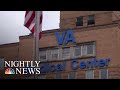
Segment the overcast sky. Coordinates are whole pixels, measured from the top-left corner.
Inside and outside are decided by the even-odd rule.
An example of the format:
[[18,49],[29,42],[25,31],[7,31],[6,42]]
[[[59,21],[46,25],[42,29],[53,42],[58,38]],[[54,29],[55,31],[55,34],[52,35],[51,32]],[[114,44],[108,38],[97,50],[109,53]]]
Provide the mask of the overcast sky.
[[[0,44],[12,43],[20,41],[19,40],[19,36],[28,35],[29,35],[30,31],[25,27],[24,26],[24,19],[25,11],[0,11]],[[44,11],[43,14],[43,30],[50,30],[59,28],[60,12],[58,11]]]

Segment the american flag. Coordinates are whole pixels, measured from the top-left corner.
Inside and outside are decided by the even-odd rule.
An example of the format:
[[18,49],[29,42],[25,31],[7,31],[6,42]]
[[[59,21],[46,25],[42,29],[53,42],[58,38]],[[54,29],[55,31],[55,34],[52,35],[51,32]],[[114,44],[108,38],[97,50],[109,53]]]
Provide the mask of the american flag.
[[[33,35],[35,31],[35,11],[26,11],[25,16],[24,26],[28,28],[31,32]],[[40,26],[39,33],[39,40],[40,40],[42,33],[42,22],[43,16],[42,11],[39,11],[40,15],[40,19],[39,26],[40,24],[39,28]]]

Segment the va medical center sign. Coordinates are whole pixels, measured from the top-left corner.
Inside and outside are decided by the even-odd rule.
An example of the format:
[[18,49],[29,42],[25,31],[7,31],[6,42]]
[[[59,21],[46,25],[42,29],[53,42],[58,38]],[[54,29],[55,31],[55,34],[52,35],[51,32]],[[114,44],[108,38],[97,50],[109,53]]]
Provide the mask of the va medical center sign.
[[[104,59],[106,60],[102,59],[96,60],[96,59],[85,61],[73,60],[71,61],[69,66],[70,68],[70,70],[84,69],[91,68],[99,68],[107,66],[105,67],[107,67],[110,61],[109,57],[108,59]],[[47,64],[49,63],[43,64],[41,67],[40,65],[41,73],[55,72],[55,71],[59,72],[62,71],[66,71],[66,61],[62,61],[64,62],[54,65],[56,64]]]
[[[76,59],[71,61],[69,66],[70,68],[70,70],[84,69],[91,68],[98,68],[96,67],[100,68],[103,67],[108,66],[108,65],[110,61],[110,59],[108,58],[106,59],[101,59],[97,60],[97,59],[90,60],[84,61],[86,60],[82,61],[76,60]],[[65,32],[64,30],[60,36],[59,32],[57,32],[55,33],[56,37],[56,39],[59,45],[65,45],[69,42],[73,42],[72,43],[76,44],[76,41],[73,33],[72,30],[66,30]],[[53,72],[58,71],[58,72],[61,71],[65,71],[66,69],[66,61],[62,61],[64,62],[54,65],[56,64],[50,64],[46,63],[41,65],[40,68],[41,73]]]

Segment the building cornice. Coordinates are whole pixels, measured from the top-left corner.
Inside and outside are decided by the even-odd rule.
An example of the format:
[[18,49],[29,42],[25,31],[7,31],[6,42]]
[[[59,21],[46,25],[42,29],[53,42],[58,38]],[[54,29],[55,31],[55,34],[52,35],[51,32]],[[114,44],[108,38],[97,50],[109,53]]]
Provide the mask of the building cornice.
[[1,47],[10,46],[18,46],[19,44],[19,42],[14,42],[16,43],[12,43],[2,44],[0,45],[0,49]]

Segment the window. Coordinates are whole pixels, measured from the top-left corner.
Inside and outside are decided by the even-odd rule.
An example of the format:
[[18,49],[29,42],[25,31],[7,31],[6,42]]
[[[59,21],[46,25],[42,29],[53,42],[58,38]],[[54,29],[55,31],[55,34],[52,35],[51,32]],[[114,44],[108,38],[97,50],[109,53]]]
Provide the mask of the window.
[[74,56],[81,56],[81,46],[77,46],[76,45],[75,50]]
[[94,15],[89,15],[88,18],[88,25],[92,25],[95,24],[95,20]]
[[69,72],[68,77],[68,79],[75,79],[76,77],[76,72]]
[[88,43],[77,44],[77,46],[66,47],[60,48],[45,49],[41,49],[39,52],[39,58],[42,63],[43,60],[43,62],[48,60],[49,61],[56,60],[60,60],[58,59],[63,60],[72,58],[76,58],[90,56],[94,56],[96,52],[95,51],[95,42],[86,42]]
[[63,58],[65,59],[70,58],[70,47],[66,48],[63,48],[62,55]]
[[46,75],[44,74],[40,74],[42,75],[38,76],[38,79],[46,79]]
[[92,42],[92,43],[83,44],[81,49],[82,55],[82,56],[87,55],[87,56],[90,55],[94,55],[95,53],[95,43]]
[[47,59],[46,54],[46,50],[41,50],[40,53],[40,61],[46,61]]
[[52,51],[51,54],[52,60],[58,59],[58,49],[52,49],[54,50],[50,50]]
[[76,26],[83,26],[83,17],[81,16],[82,17],[77,17],[76,20]]
[[95,44],[91,43],[86,45],[87,47],[87,55],[93,55],[94,53],[94,45]]
[[82,50],[81,48],[82,56],[85,55],[86,55],[86,45],[82,45]]
[[86,79],[94,79],[94,70],[87,70],[86,73]]
[[25,78],[27,79],[34,79],[36,77],[32,76],[28,76],[28,77]]
[[108,69],[100,69],[100,79],[108,79]]
[[4,58],[0,58],[0,70],[4,70]]
[[60,73],[56,73],[55,79],[61,79],[61,73],[59,72]]

